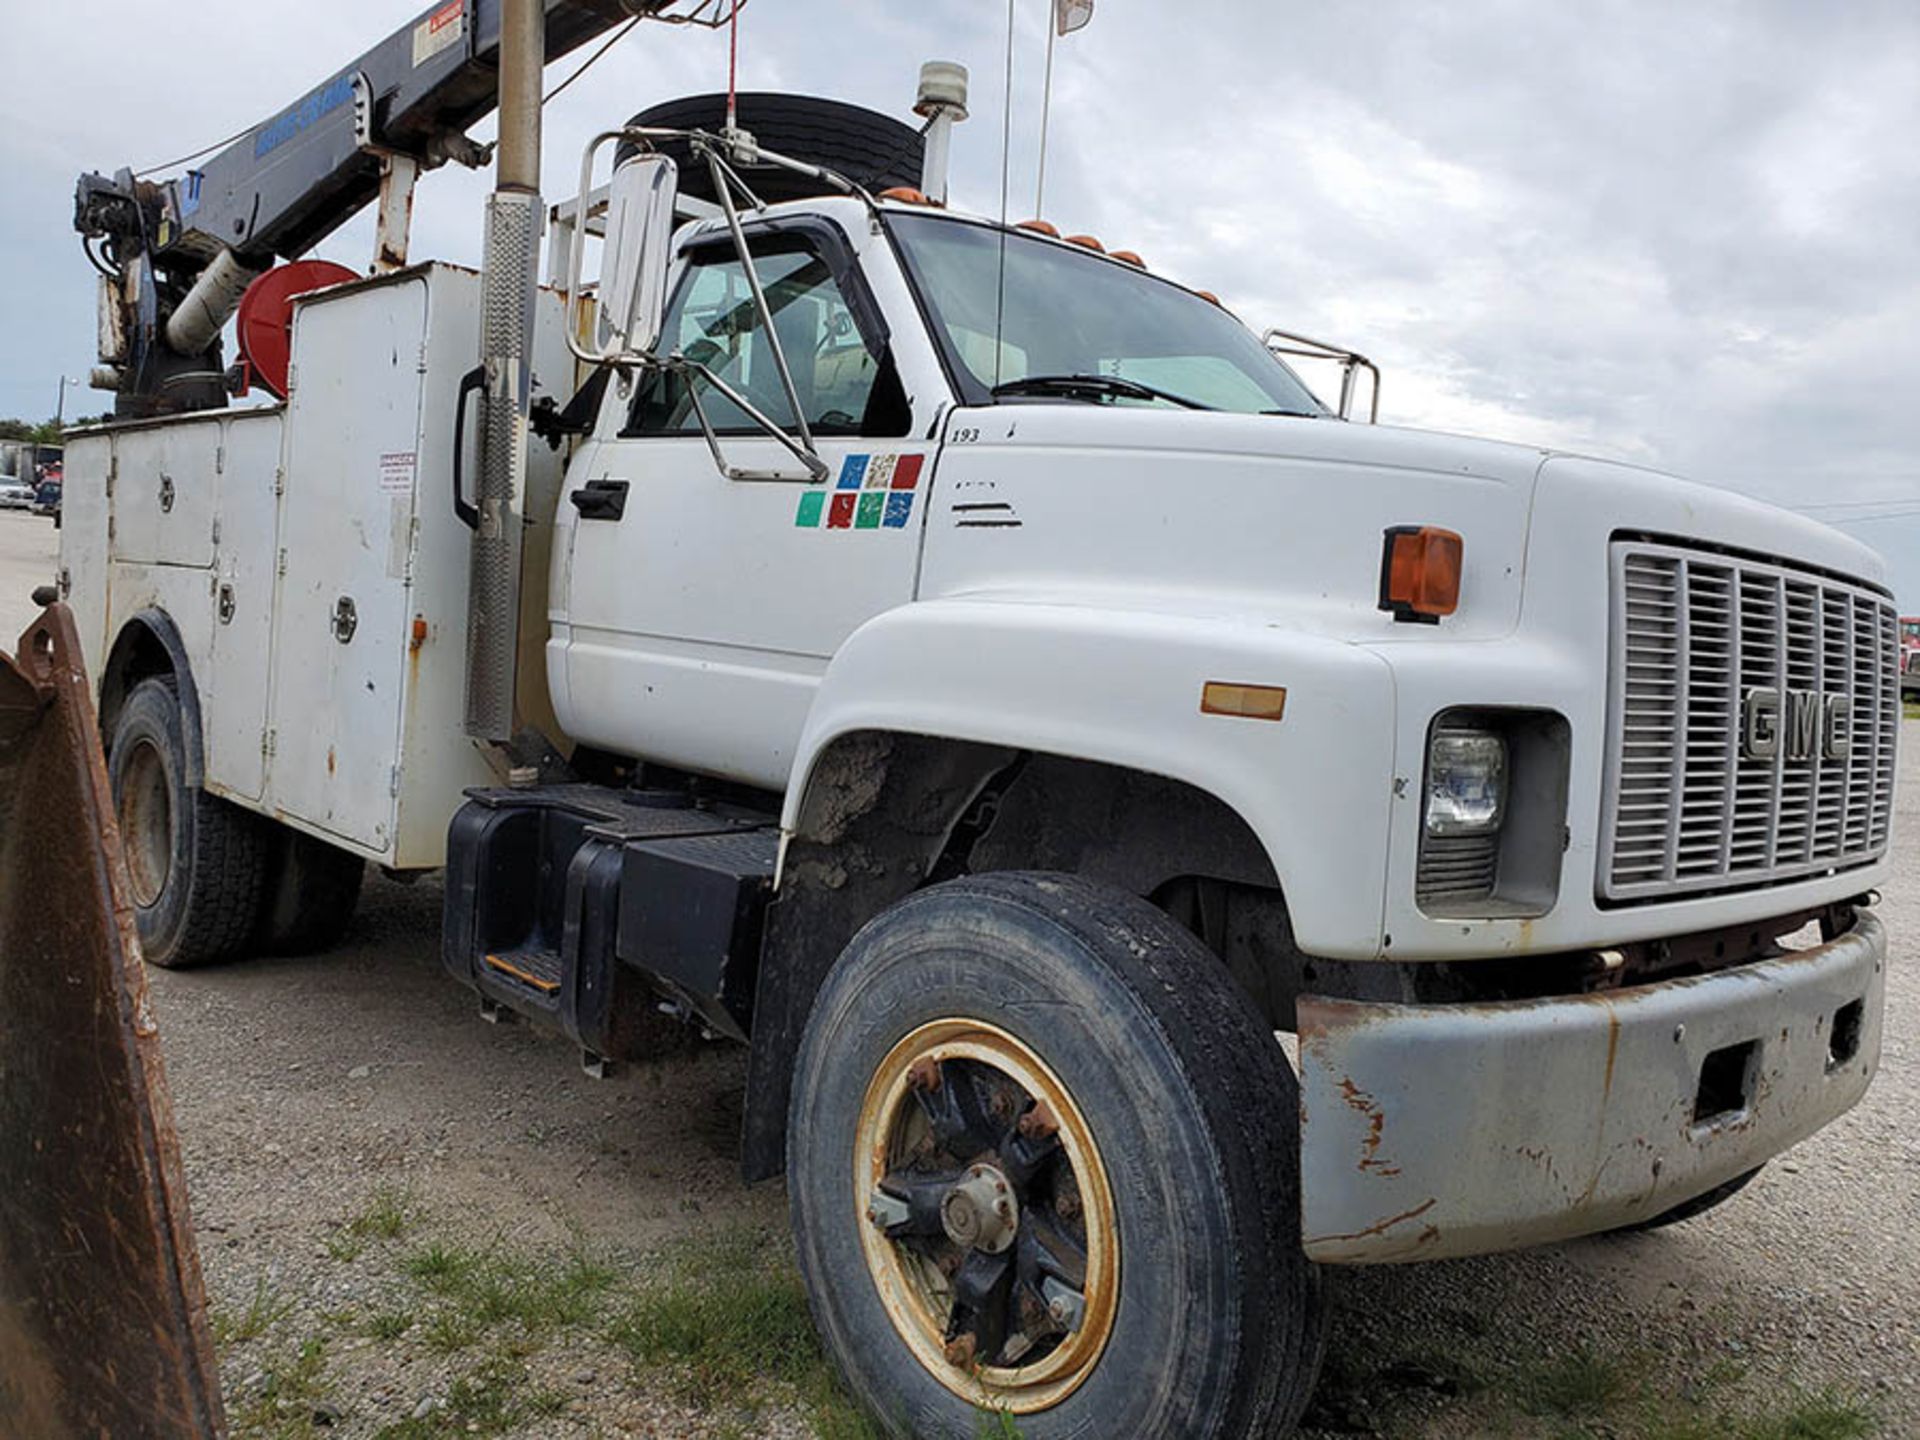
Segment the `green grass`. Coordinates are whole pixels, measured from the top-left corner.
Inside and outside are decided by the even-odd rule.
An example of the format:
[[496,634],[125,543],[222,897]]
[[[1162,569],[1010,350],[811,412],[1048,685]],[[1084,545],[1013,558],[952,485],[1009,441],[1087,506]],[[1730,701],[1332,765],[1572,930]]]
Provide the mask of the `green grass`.
[[316,1407],[323,1397],[321,1379],[325,1368],[326,1341],[313,1336],[301,1342],[294,1352],[274,1358],[265,1371],[266,1377],[257,1394],[249,1397],[232,1417],[232,1434],[242,1437],[257,1437],[261,1440],[303,1440],[326,1431],[315,1423]]
[[210,1320],[213,1337],[217,1345],[224,1347],[257,1339],[293,1309],[292,1302],[277,1296],[264,1272],[257,1278],[254,1291],[245,1309],[237,1314],[217,1307],[212,1310]]
[[1863,1440],[1874,1432],[1876,1420],[1871,1411],[1831,1389],[1808,1394],[1794,1394],[1779,1406],[1738,1413],[1720,1412],[1656,1421],[1642,1432],[1646,1440]]
[[459,1314],[483,1331],[512,1324],[532,1336],[543,1336],[555,1330],[586,1325],[603,1316],[608,1296],[618,1277],[613,1267],[578,1248],[556,1262],[512,1253],[498,1244],[474,1247],[435,1242],[406,1257],[403,1269],[427,1292],[445,1302],[436,1315]]
[[1514,1388],[1518,1403],[1530,1414],[1575,1419],[1601,1415],[1633,1391],[1626,1357],[1605,1357],[1584,1348],[1542,1363],[1521,1373]]
[[453,1379],[443,1406],[422,1417],[410,1417],[378,1429],[375,1440],[431,1440],[447,1436],[500,1435],[530,1421],[562,1415],[571,1403],[567,1395],[538,1386],[524,1366],[506,1357],[492,1357],[472,1371]]
[[819,1345],[800,1281],[783,1249],[762,1232],[735,1229],[682,1247],[659,1263],[648,1282],[636,1288],[605,1334],[631,1358],[636,1370],[663,1378],[690,1401],[714,1394],[763,1399],[784,1390],[797,1399],[822,1440],[873,1440],[879,1432],[844,1391]]
[[387,1341],[397,1340],[410,1331],[415,1323],[412,1313],[395,1310],[376,1313],[368,1321],[365,1327],[365,1334],[372,1339]]
[[335,1230],[325,1243],[329,1256],[337,1261],[348,1262],[359,1258],[371,1240],[394,1240],[406,1233],[413,1223],[414,1208],[404,1191],[383,1184],[376,1188],[364,1209]]

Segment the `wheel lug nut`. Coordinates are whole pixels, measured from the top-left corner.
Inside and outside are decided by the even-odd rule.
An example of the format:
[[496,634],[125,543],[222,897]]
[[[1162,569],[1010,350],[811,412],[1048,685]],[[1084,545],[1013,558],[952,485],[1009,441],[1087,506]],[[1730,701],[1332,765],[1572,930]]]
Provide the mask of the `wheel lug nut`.
[[1049,1139],[1059,1130],[1058,1121],[1044,1102],[1039,1102],[1019,1119],[1016,1130],[1027,1139]]

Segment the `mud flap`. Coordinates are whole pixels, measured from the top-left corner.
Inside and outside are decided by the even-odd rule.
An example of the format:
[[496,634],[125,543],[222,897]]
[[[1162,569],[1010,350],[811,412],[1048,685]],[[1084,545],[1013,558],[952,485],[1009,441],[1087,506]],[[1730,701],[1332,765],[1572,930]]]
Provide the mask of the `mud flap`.
[[23,634],[14,660],[0,656],[0,1436],[218,1436],[225,1423],[179,1154],[94,714],[70,611],[56,603]]

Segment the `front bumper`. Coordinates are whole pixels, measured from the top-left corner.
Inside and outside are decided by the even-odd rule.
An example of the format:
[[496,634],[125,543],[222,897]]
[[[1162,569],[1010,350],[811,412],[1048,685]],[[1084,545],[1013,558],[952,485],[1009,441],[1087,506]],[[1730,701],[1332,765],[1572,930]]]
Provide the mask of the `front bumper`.
[[1594,1233],[1658,1214],[1764,1162],[1845,1112],[1865,1093],[1879,1058],[1886,954],[1885,927],[1864,910],[1851,930],[1816,948],[1707,975],[1606,992],[1526,1001],[1448,1005],[1379,1004],[1306,996],[1299,1001],[1304,1247],[1316,1262],[1357,1264],[1424,1260],[1498,1251]]

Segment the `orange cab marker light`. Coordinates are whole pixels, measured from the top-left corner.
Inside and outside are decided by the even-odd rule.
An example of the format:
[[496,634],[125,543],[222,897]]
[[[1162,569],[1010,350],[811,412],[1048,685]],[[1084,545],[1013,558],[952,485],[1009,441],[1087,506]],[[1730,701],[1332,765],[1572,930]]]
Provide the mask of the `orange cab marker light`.
[[1117,250],[1110,252],[1111,258],[1118,260],[1138,268],[1146,269],[1145,263],[1140,255],[1129,250]]
[[1287,692],[1284,687],[1211,681],[1204,683],[1201,702],[1201,713],[1274,721],[1283,719]]
[[1065,237],[1067,243],[1077,245],[1104,254],[1104,248],[1101,242],[1094,236],[1082,234]]
[[1392,613],[1396,621],[1434,624],[1457,609],[1463,561],[1463,539],[1458,533],[1432,526],[1399,526],[1385,530],[1378,608]]
[[1203,290],[1193,292],[1199,297],[1217,307],[1225,308],[1217,295],[1210,291]]
[[1041,234],[1053,238],[1059,238],[1060,233],[1057,227],[1041,219],[1031,219],[1015,223],[1017,228]]
[[923,192],[912,187],[896,186],[882,191],[877,198],[884,200],[891,200],[914,205],[927,205],[931,203]]

